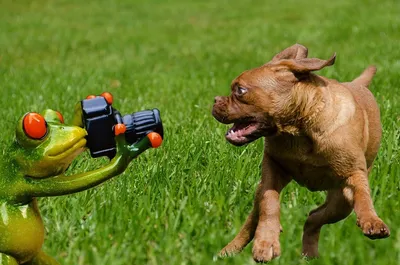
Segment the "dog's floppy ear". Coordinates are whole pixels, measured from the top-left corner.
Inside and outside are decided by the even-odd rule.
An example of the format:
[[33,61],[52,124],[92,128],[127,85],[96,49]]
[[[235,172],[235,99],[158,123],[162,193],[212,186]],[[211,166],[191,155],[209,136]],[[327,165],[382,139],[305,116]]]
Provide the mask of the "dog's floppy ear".
[[271,61],[274,62],[284,59],[300,59],[307,58],[308,53],[308,49],[304,46],[299,44],[295,44],[291,46],[290,46],[274,56]]
[[336,53],[334,53],[328,60],[324,60],[316,58],[307,58],[295,60],[283,60],[278,64],[287,66],[292,72],[299,73],[306,73],[319,70],[327,66],[330,66],[334,64],[336,57]]

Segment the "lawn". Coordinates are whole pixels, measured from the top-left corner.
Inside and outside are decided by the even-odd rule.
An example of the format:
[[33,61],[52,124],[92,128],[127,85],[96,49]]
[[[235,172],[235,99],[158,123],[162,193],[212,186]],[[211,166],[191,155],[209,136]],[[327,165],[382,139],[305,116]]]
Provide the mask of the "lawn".
[[[214,96],[228,94],[231,80],[244,70],[263,64],[279,51],[297,42],[307,46],[311,57],[327,58],[337,51],[336,64],[323,70],[319,74],[342,81],[350,81],[371,63],[379,68],[371,87],[380,105],[384,132],[381,149],[370,177],[373,199],[378,213],[391,229],[391,238],[372,241],[363,236],[353,214],[344,221],[323,228],[320,241],[321,259],[307,261],[301,258],[301,242],[302,228],[308,212],[324,201],[325,193],[312,193],[292,182],[282,193],[282,224],[284,231],[281,236],[282,256],[270,264],[320,264],[329,265],[374,264],[391,265],[400,264],[400,46],[400,5],[398,0],[366,1],[357,0],[317,1],[240,0],[186,1],[181,0],[159,1],[154,0],[140,1],[93,0],[21,1],[2,0],[0,6],[0,82],[2,117],[0,138],[3,146],[12,141],[16,120],[27,111],[40,111],[46,108],[61,110],[67,123],[71,122],[73,105],[88,95],[109,91],[114,95],[114,104],[123,114],[155,107],[160,108],[165,130],[165,140],[161,148],[147,151],[131,164],[124,174],[96,188],[68,196],[38,199],[47,232],[43,249],[64,265],[181,264],[253,264],[250,245],[239,255],[221,261],[214,256],[239,230],[251,208],[255,187],[259,179],[263,145],[262,139],[240,149],[228,144],[223,137],[228,126],[219,124],[210,114]],[[89,154],[83,154],[73,162],[67,174],[91,170],[107,163],[106,159],[90,159]]]

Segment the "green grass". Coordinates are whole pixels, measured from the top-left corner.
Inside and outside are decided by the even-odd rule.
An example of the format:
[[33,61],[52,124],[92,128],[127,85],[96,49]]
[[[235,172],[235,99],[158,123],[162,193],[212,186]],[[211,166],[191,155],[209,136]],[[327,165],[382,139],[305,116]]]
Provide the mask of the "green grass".
[[[371,87],[381,107],[384,135],[380,152],[370,179],[374,203],[379,214],[391,229],[391,238],[371,242],[357,229],[354,213],[343,222],[323,228],[320,241],[321,259],[310,261],[301,259],[301,240],[302,228],[308,212],[324,200],[324,193],[312,193],[292,182],[282,193],[282,224],[285,232],[281,235],[282,256],[270,264],[380,264],[391,265],[400,264],[400,158],[399,154],[400,96],[400,6],[397,0],[369,1],[298,1],[224,0],[202,1],[127,1],[65,1],[17,1],[3,0],[0,5],[0,66],[1,140],[3,145],[12,140],[16,120],[27,111],[40,111],[47,108],[61,110],[68,124],[72,117],[72,106],[88,94],[98,94],[107,90],[114,94],[116,106],[123,114],[157,106],[161,111],[165,129],[165,142],[161,148],[148,151],[133,162],[124,174],[96,188],[69,196],[38,199],[47,231],[44,250],[64,264],[172,264],[253,264],[250,245],[240,254],[232,258],[214,261],[214,255],[235,236],[251,208],[255,187],[259,179],[263,144],[261,139],[245,147],[237,148],[228,144],[223,137],[226,127],[216,122],[211,115],[213,96],[228,94],[231,80],[244,70],[261,65],[282,49],[297,42],[307,46],[312,57],[328,58],[336,50],[338,57],[335,65],[319,73],[344,82],[353,79],[369,64],[377,64],[378,72]],[[106,162],[102,159],[92,159],[86,154],[75,160],[69,174],[95,169]]]

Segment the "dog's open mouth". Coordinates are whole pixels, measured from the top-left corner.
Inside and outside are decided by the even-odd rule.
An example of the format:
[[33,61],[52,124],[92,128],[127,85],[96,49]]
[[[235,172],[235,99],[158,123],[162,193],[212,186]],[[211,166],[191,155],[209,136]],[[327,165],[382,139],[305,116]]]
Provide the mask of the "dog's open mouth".
[[258,123],[253,121],[249,121],[251,122],[235,122],[231,128],[230,128],[226,134],[226,139],[231,143],[238,146],[243,145],[252,141],[258,138],[257,134],[258,130]]

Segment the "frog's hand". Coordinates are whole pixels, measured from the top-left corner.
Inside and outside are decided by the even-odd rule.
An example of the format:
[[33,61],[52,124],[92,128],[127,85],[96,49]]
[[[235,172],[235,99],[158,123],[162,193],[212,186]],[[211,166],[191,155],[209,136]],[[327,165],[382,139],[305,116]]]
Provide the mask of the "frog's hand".
[[27,195],[34,197],[52,196],[56,196],[74,193],[91,188],[109,179],[122,173],[128,166],[131,160],[147,149],[153,146],[153,143],[150,137],[145,137],[137,143],[131,146],[127,145],[124,139],[124,135],[118,135],[116,139],[118,147],[116,156],[105,166],[99,169],[84,173],[69,176],[61,175],[44,179],[40,179],[26,178],[26,186]]
[[0,264],[3,265],[17,265],[19,264],[16,259],[15,259],[7,254],[1,253],[0,254]]
[[24,263],[24,265],[61,265],[56,260],[48,255],[42,251],[40,251],[32,260],[27,263]]
[[142,139],[142,140],[135,144],[122,146],[120,145],[124,145],[124,140],[120,141],[121,140],[117,140],[118,151],[119,150],[125,150],[130,153],[129,154],[130,159],[134,159],[135,158],[142,153],[142,152],[151,147],[153,148],[157,148],[161,145],[162,141],[163,141],[161,136],[158,133],[152,132]]

